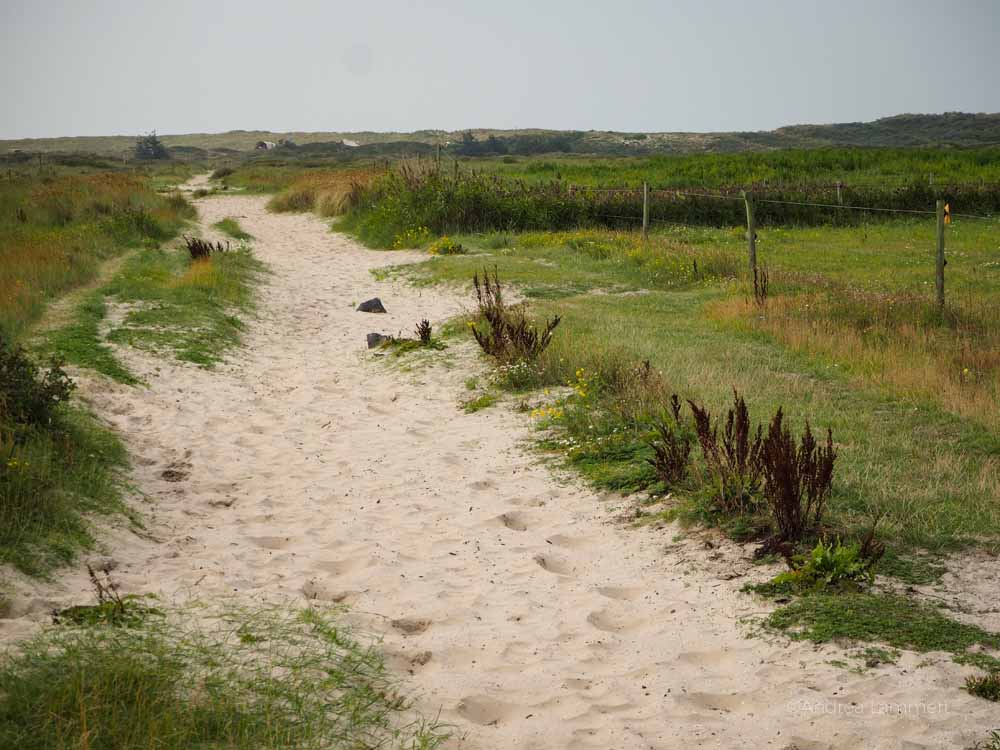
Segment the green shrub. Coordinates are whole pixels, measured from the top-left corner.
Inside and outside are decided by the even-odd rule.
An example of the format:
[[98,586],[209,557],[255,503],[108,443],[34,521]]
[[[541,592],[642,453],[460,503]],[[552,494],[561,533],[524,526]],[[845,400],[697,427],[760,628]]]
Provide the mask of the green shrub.
[[763,593],[797,592],[852,588],[872,583],[875,573],[875,560],[863,556],[861,547],[854,545],[843,545],[839,539],[833,543],[827,544],[820,540],[808,555],[796,555],[789,559],[793,569],[777,576],[757,590]]
[[58,406],[67,401],[75,386],[62,367],[62,363],[53,359],[48,370],[43,373],[35,362],[30,359],[22,347],[11,345],[0,332],[0,430],[5,426],[16,431],[26,427],[47,427],[52,423]]

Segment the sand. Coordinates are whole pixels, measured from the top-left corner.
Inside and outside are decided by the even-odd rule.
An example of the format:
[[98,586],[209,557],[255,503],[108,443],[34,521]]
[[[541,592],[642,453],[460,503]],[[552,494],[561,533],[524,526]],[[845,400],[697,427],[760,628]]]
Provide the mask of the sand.
[[[120,524],[103,535],[107,565],[125,592],[154,592],[169,599],[270,598],[347,604],[357,628],[383,638],[391,667],[406,675],[419,709],[455,726],[454,748],[949,748],[967,746],[1000,724],[998,707],[958,689],[971,669],[954,665],[945,654],[904,655],[899,664],[859,674],[829,664],[843,649],[748,636],[768,606],[738,591],[747,580],[768,574],[748,563],[749,550],[695,535],[677,541],[675,527],[634,529],[619,519],[631,506],[619,498],[600,496],[550,467],[530,450],[531,420],[505,403],[470,415],[461,411],[464,378],[482,368],[470,347],[450,348],[451,364],[401,372],[365,349],[365,333],[409,333],[421,317],[438,323],[470,304],[467,295],[375,281],[369,269],[422,259],[421,254],[369,252],[313,216],[267,213],[262,198],[234,195],[196,201],[205,226],[231,215],[256,238],[255,250],[271,269],[243,347],[213,372],[128,349],[119,354],[150,383],[148,388],[124,388],[83,375],[82,396],[123,436],[134,459],[130,478],[143,492],[134,502],[146,521],[142,536]],[[91,600],[82,564],[48,585],[15,577],[16,594],[0,633],[7,642],[38,627],[53,607]],[[384,316],[357,313],[355,304],[377,294],[389,311]]]

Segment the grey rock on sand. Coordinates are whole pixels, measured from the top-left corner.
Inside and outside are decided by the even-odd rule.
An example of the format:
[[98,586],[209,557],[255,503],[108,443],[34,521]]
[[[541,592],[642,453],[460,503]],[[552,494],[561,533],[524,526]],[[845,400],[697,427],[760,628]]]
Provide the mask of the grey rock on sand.
[[381,301],[378,297],[373,298],[362,302],[358,307],[356,311],[370,313],[385,313],[387,312]]
[[367,340],[367,345],[368,349],[376,348],[389,341],[393,338],[392,337],[378,333],[368,333],[366,338]]

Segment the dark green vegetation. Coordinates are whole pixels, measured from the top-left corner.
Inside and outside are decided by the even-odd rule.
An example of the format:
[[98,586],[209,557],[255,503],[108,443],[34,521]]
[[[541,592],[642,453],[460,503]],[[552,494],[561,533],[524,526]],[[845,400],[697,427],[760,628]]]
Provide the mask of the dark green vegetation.
[[836,183],[842,183],[844,203],[850,205],[866,194],[863,190],[903,188],[916,184],[946,186],[1000,182],[1000,147],[948,150],[936,148],[851,148],[799,149],[732,154],[704,154],[662,155],[640,158],[591,158],[572,156],[510,161],[487,159],[472,162],[476,169],[530,182],[561,181],[571,185],[595,187],[640,187],[645,180],[654,188],[700,188],[809,186],[831,202],[837,202]]
[[0,661],[0,746],[37,750],[127,750],[154,747],[164,750],[187,750],[194,747],[256,750],[260,748],[316,749],[329,747],[430,749],[436,747],[447,737],[440,727],[411,717],[408,700],[387,673],[380,652],[357,641],[340,625],[334,612],[312,609],[289,612],[282,609],[164,612],[132,600],[123,604],[134,616],[116,619],[77,617],[75,625],[53,626]]
[[[409,133],[343,132],[280,132],[239,130],[216,134],[161,135],[161,139],[174,157],[203,157],[210,154],[232,158],[253,150],[258,141],[289,141],[323,152],[339,145],[345,150],[359,150],[340,143],[346,138],[362,147],[382,144],[408,150],[403,153],[416,154],[421,147],[428,149],[451,142],[455,150],[468,150],[465,135],[486,146],[475,149],[477,155],[499,147],[505,149],[494,153],[531,154],[555,151],[626,154],[708,152],[859,146],[905,147],[939,145],[976,146],[1000,144],[1000,115],[957,113],[933,115],[903,114],[866,123],[844,123],[829,125],[796,125],[765,132],[683,133],[628,133],[608,131],[576,131],[475,129],[471,131],[422,130]],[[2,150],[84,152],[119,156],[135,147],[135,138],[128,136],[108,136],[10,140],[0,142]],[[500,144],[488,143],[492,135]]]
[[0,338],[0,561],[32,574],[42,574],[54,566],[71,560],[78,549],[93,544],[86,517],[90,513],[125,512],[115,472],[125,464],[125,451],[113,434],[97,426],[87,415],[66,405],[73,384],[55,362],[42,371],[24,350]]
[[967,678],[965,686],[970,693],[979,697],[996,702],[1000,702],[1000,671],[999,671],[980,676],[975,676]]
[[[527,182],[488,172],[453,172],[429,162],[403,165],[398,171],[386,172],[366,185],[357,184],[346,200],[347,210],[343,225],[374,247],[399,247],[399,238],[424,228],[434,235],[464,232],[558,230],[586,227],[634,229],[642,224],[643,190],[633,188],[581,187],[565,181]],[[757,226],[802,225],[857,226],[899,217],[888,210],[934,213],[936,199],[944,200],[965,213],[983,215],[1000,211],[1000,183],[936,186],[915,182],[903,186],[837,187],[808,184],[756,187],[752,190]],[[655,189],[650,192],[649,213],[653,225],[672,224],[716,226],[738,226],[746,221],[746,209],[737,182],[680,192],[670,189]],[[730,160],[741,162],[745,178],[753,178],[753,160],[770,156],[743,155]],[[842,210],[836,206],[867,206],[879,211]],[[614,184],[613,169],[608,170],[607,183]],[[798,156],[804,166],[810,157]]]
[[892,647],[920,652],[941,651],[949,653],[958,661],[991,670],[1000,669],[1000,660],[982,651],[1000,649],[1000,635],[948,618],[936,608],[899,595],[867,593],[842,593],[838,594],[816,594],[802,598],[772,613],[767,620],[767,624],[794,639],[821,643],[840,640],[884,643]]

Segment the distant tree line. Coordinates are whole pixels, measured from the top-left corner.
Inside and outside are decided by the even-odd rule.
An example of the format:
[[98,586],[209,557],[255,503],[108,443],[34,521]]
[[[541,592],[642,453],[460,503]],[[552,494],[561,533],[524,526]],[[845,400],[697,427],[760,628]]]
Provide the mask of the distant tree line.
[[530,134],[516,135],[499,138],[492,135],[484,140],[477,140],[471,131],[465,131],[460,142],[451,144],[448,149],[452,154],[460,156],[480,156],[513,155],[527,156],[548,153],[564,152],[568,153],[576,151],[580,146],[584,133],[577,131],[548,134]]

